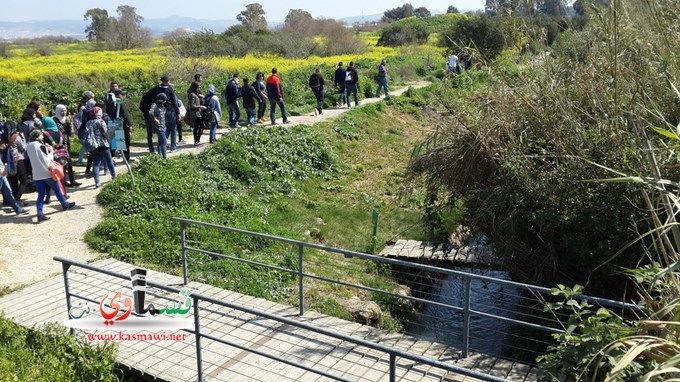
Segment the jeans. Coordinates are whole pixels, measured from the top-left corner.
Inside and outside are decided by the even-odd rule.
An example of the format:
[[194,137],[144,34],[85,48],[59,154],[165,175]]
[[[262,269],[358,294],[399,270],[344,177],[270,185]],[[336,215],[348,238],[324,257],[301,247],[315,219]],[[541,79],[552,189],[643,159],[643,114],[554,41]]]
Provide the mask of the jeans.
[[388,86],[387,77],[378,77],[378,86],[376,94],[377,99],[380,95],[381,88],[384,88],[385,97],[389,97],[388,92]]
[[254,107],[250,108],[245,108],[247,116],[248,124],[252,125],[256,123],[256,108]]
[[339,89],[339,95],[340,93],[339,99],[338,101],[339,105],[344,105],[346,101],[345,90],[345,84],[343,83],[341,83],[338,85]]
[[95,181],[95,185],[100,185],[100,172],[99,170],[101,162],[104,166],[106,171],[107,167],[113,179],[116,175],[115,172],[115,168],[111,154],[110,150],[107,148],[102,148],[100,147],[89,153],[93,163],[93,173]]
[[157,131],[158,141],[157,151],[162,158],[167,158],[166,150],[167,144],[167,138],[166,131],[159,131],[161,130]]
[[194,142],[195,144],[200,142],[200,139],[203,133],[203,131],[205,127],[203,120],[200,118],[195,118],[192,122],[193,126],[193,130]]
[[266,108],[267,105],[266,100],[258,100],[258,108],[257,119],[264,119]]
[[17,213],[21,210],[21,206],[19,204],[15,199],[12,194],[10,185],[8,179],[4,176],[0,176],[0,187],[5,202],[13,208]]
[[177,142],[177,118],[176,114],[174,110],[170,108],[168,108],[165,113],[166,131],[165,130],[166,136],[166,147],[167,145],[167,138],[170,138],[170,149],[175,151]]
[[[38,197],[36,202],[37,212],[37,216],[43,216],[44,199],[48,188],[51,188],[54,192],[62,207],[66,207],[68,203],[62,192],[60,187],[55,181],[50,178],[45,179],[35,180],[35,185],[38,192]],[[104,150],[110,154],[109,149]]]
[[324,95],[323,90],[313,90],[313,92],[316,98],[317,103],[316,108],[319,112],[321,112],[323,107],[324,101]]
[[285,104],[283,100],[276,100],[269,98],[270,104],[270,115],[271,123],[274,124],[276,119],[275,110],[276,112],[276,105],[278,105],[281,110],[283,121],[284,123],[288,121],[285,109]]
[[232,128],[236,127],[240,118],[240,111],[239,107],[238,102],[233,102],[235,103],[230,103],[227,105],[229,108],[229,126]]
[[212,122],[211,122],[210,126],[209,137],[209,142],[211,143],[215,141],[216,141],[216,131],[218,126],[218,122],[216,120]]
[[346,99],[348,107],[350,106],[350,95],[353,95],[355,103],[355,106],[358,106],[358,97],[357,93],[358,91],[357,84],[347,84],[345,85],[346,95]]
[[145,123],[147,131],[147,140],[148,148],[150,153],[154,153],[155,151],[154,145],[153,142],[153,135],[154,129],[153,120],[145,118]]

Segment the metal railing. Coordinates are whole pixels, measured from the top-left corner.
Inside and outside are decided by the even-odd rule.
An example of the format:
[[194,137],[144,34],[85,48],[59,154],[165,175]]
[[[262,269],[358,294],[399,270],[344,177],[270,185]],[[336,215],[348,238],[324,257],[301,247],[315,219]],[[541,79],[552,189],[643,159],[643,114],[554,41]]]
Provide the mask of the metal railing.
[[[194,329],[184,330],[195,335],[195,348],[196,368],[199,382],[205,382],[203,362],[203,350],[202,339],[208,339],[214,341],[246,351],[310,372],[339,381],[349,381],[348,379],[308,366],[222,338],[202,332],[201,315],[201,309],[202,303],[208,303],[242,312],[319,334],[389,355],[389,381],[396,381],[397,373],[397,357],[421,364],[428,365],[446,371],[487,381],[508,381],[505,379],[467,369],[451,364],[366,340],[336,332],[320,327],[279,316],[260,310],[221,300],[192,291],[189,296],[192,300],[194,320]],[[91,265],[59,257],[54,257],[55,261],[61,262],[62,266],[66,298],[67,310],[71,311],[74,298],[98,304],[100,300],[72,291],[69,273],[71,266],[107,275],[122,280],[131,281],[131,276]],[[180,289],[146,279],[146,286],[173,293],[180,293]]]
[[[510,344],[508,352],[523,353],[538,354],[553,340],[549,339],[534,340],[535,334],[521,334],[526,331],[543,332],[548,338],[550,333],[565,333],[562,322],[566,322],[566,316],[558,317],[554,312],[549,315],[542,314],[543,302],[553,300],[552,289],[507,280],[378,256],[244,230],[181,218],[173,218],[181,227],[182,260],[184,284],[189,283],[189,253],[198,253],[224,259],[232,260],[291,274],[298,278],[299,312],[301,316],[305,314],[305,280],[315,280],[334,284],[404,300],[420,307],[429,307],[448,310],[445,316],[457,315],[461,322],[454,325],[461,328],[461,357],[467,357],[471,349],[471,338],[480,343],[499,334],[496,327],[501,326],[508,329],[502,335],[507,337]],[[314,259],[310,249],[340,255],[345,259],[361,259],[391,266],[393,276],[406,279],[417,273],[434,274],[440,276],[460,279],[463,297],[456,305],[427,292],[418,296],[403,294],[338,279],[333,279],[307,272],[306,267]],[[297,248],[297,269],[288,268],[199,248],[201,243],[193,241],[187,237],[191,227],[221,231],[289,244]],[[474,290],[487,289],[493,284],[500,294],[513,300],[514,309],[498,308],[487,300],[495,296],[476,296]],[[580,295],[574,297],[578,300],[585,300],[596,305],[626,311],[637,309],[637,305],[588,296]],[[537,341],[526,349],[517,347],[517,337],[522,341]],[[472,322],[491,320],[495,323],[481,329]],[[434,316],[428,316],[425,321],[434,321]],[[519,359],[502,354],[495,354],[511,359]],[[450,317],[445,325],[453,324]],[[475,351],[485,352],[473,347]],[[436,330],[448,330],[441,327]]]

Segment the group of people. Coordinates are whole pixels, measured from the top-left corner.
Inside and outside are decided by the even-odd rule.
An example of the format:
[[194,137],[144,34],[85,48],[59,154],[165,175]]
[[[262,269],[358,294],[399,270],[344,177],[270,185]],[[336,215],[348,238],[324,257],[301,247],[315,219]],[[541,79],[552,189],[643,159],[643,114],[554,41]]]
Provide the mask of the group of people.
[[[64,211],[71,209],[75,206],[76,202],[68,202],[68,197],[65,187],[76,187],[80,185],[75,179],[69,153],[70,139],[74,132],[66,106],[61,104],[55,106],[51,112],[52,116],[43,116],[40,101],[34,98],[24,110],[19,124],[11,120],[0,123],[0,187],[3,197],[3,205],[12,207],[17,215],[24,215],[30,212],[25,208],[28,204],[22,197],[30,185],[34,186],[37,192],[36,206],[37,210],[37,224],[50,219],[44,213],[44,205],[51,203],[51,196],[53,192]],[[64,171],[69,177],[65,180]]]
[[[27,203],[22,197],[29,186],[34,185],[38,195],[36,202],[38,224],[50,218],[43,213],[44,205],[51,202],[51,193],[55,195],[64,210],[72,209],[76,203],[67,201],[67,188],[81,186],[75,178],[70,150],[72,136],[77,135],[82,145],[78,160],[79,165],[87,153],[87,164],[85,173],[94,177],[95,187],[101,187],[100,175],[101,167],[114,178],[116,174],[113,158],[116,153],[113,149],[115,130],[122,130],[123,139],[115,149],[120,151],[126,162],[130,160],[130,145],[132,122],[125,103],[127,92],[121,89],[118,82],[112,81],[103,101],[97,101],[93,92],[86,91],[72,119],[65,105],[59,104],[49,111],[50,116],[43,116],[40,100],[34,98],[25,109],[20,122],[7,121],[0,124],[0,186],[4,205],[12,207],[17,215],[28,214]],[[188,90],[186,107],[177,94],[169,76],[163,74],[159,84],[143,95],[139,106],[144,116],[149,153],[157,153],[165,159],[168,151],[178,151],[178,143],[182,144],[182,121],[189,123],[193,131],[194,145],[199,147],[204,130],[209,129],[209,143],[215,142],[218,123],[222,118],[221,104],[214,85],[209,85],[204,94],[202,74],[196,74]],[[278,105],[284,125],[290,122],[287,115],[283,89],[277,68],[272,68],[271,73],[266,79],[264,73],[258,72],[253,82],[235,72],[222,93],[228,110],[228,124],[230,129],[243,128],[239,123],[241,117],[239,101],[243,104],[246,114],[246,125],[264,124],[268,102],[270,124],[276,125],[276,109]],[[352,61],[346,69],[340,61],[334,75],[334,84],[340,92],[339,106],[351,107],[350,97],[353,97],[355,106],[359,106],[358,91],[359,73]],[[309,79],[309,86],[316,98],[315,116],[323,112],[325,80],[318,67]],[[388,98],[387,68],[384,59],[378,67],[378,86],[376,97],[380,96],[381,89]],[[152,141],[155,132],[157,144]]]

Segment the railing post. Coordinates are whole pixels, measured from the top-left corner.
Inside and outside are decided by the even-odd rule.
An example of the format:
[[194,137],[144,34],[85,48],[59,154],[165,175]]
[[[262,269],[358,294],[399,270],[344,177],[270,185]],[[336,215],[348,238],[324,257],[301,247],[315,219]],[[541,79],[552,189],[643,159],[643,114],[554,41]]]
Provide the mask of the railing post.
[[[66,263],[62,262],[62,267],[66,299],[67,310],[68,318],[72,320],[71,314],[71,310],[72,306],[71,301],[70,288],[68,275],[68,271],[71,265]],[[74,328],[70,328],[68,332],[72,335],[76,334]]]
[[390,364],[389,366],[390,370],[390,374],[389,378],[390,382],[396,382],[396,356],[394,353],[390,353]]
[[463,335],[462,358],[467,358],[469,353],[470,327],[470,319],[471,297],[471,277],[464,277],[464,295],[463,318]]
[[199,311],[200,313],[199,302],[200,301],[197,297],[193,297],[194,317],[194,322],[195,326],[194,330],[196,346],[197,373],[197,382],[204,382],[203,376],[202,359],[201,343],[200,322]]
[[302,316],[304,315],[304,258],[303,254],[304,248],[302,244],[300,244],[298,250],[298,257],[299,279],[299,315]]
[[183,284],[185,287],[188,283],[188,268],[187,264],[186,241],[186,227],[187,223],[183,222],[180,222],[181,232],[182,259],[183,271]]

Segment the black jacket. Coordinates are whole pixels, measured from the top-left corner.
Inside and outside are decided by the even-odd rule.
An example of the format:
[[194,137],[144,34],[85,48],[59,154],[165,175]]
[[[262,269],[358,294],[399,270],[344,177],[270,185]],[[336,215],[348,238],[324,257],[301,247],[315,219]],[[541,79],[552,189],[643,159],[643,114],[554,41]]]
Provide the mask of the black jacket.
[[323,91],[324,85],[325,85],[325,81],[322,75],[320,74],[315,73],[310,76],[309,81],[309,87],[313,90],[317,91],[315,90]]
[[334,86],[338,86],[345,83],[345,80],[346,68],[342,67],[338,67],[335,72],[334,79]]
[[151,119],[148,112],[156,96],[161,93],[165,93],[167,97],[167,101],[164,104],[166,110],[174,110],[177,116],[179,113],[179,108],[176,102],[177,98],[173,88],[170,86],[166,86],[161,84],[157,86],[145,93],[140,102],[139,108],[143,113],[145,119]]
[[255,89],[252,85],[248,84],[249,85],[244,85],[241,89],[241,96],[243,100],[243,107],[248,108],[256,108],[256,99],[258,99]]
[[[344,83],[352,85],[357,84],[359,80],[359,76],[358,72],[354,66],[351,66],[347,68],[347,70]],[[351,78],[347,80],[347,72],[351,72]]]

